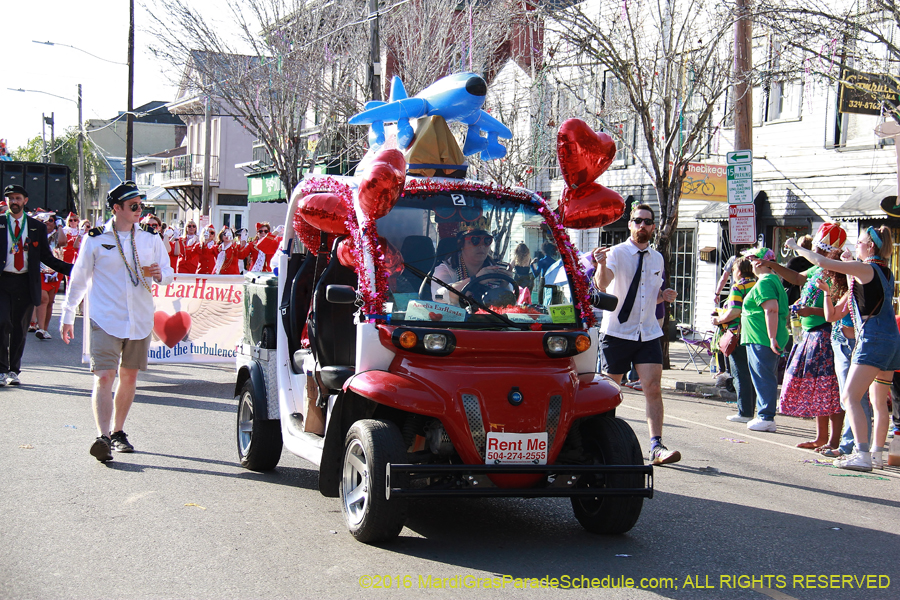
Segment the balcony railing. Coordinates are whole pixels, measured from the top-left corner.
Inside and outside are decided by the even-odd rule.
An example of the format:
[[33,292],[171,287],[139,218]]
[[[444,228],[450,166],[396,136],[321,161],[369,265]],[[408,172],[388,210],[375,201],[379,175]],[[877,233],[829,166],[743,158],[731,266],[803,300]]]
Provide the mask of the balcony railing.
[[[163,159],[160,165],[160,175],[163,183],[181,181],[201,182],[203,178],[204,155],[184,155]],[[211,183],[219,183],[219,156],[210,156],[210,169],[209,178]]]

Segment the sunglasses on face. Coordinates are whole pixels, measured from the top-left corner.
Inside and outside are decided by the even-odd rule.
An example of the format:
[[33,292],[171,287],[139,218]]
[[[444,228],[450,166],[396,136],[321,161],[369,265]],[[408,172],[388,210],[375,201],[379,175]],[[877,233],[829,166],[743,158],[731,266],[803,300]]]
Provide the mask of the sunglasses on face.
[[261,229],[257,231],[259,235],[265,235],[269,233],[269,230],[265,229]]
[[477,235],[475,236],[466,236],[465,240],[466,238],[470,241],[473,246],[479,246],[483,241],[486,246],[491,245],[493,241],[493,237],[488,235],[486,236],[481,236]]
[[129,204],[122,203],[123,208],[131,210],[132,212],[136,212],[141,211],[143,207],[142,203],[138,202],[133,203]]
[[631,220],[634,223],[638,226],[642,226],[640,225],[643,224],[647,226],[651,226],[654,224],[653,219],[649,218],[635,218]]
[[76,219],[71,219],[67,221],[70,223],[78,223],[78,220]]
[[196,229],[196,225],[187,225],[186,228],[195,229]]

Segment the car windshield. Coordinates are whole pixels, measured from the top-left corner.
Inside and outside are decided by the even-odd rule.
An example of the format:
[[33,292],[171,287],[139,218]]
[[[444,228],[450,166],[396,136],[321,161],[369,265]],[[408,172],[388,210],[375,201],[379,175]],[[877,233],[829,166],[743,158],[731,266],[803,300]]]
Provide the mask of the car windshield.
[[[530,200],[477,191],[406,193],[388,215],[377,221],[378,235],[388,240],[402,255],[404,265],[388,277],[390,296],[387,307],[391,323],[467,328],[552,329],[579,327],[568,279],[543,218]],[[548,251],[552,250],[546,258],[538,258]]]

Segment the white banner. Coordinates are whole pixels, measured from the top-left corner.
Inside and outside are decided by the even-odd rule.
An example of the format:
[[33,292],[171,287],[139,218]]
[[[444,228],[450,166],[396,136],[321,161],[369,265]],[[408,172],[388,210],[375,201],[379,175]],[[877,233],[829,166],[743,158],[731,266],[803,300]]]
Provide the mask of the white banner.
[[[234,362],[236,358],[236,348],[242,343],[243,331],[244,275],[201,275],[177,274],[172,283],[166,286],[151,285],[155,306],[154,321],[148,358],[150,363],[197,363]],[[85,358],[89,357],[89,335],[84,335],[83,352]],[[85,325],[90,317],[87,313],[84,319]],[[85,313],[90,312],[86,302]]]

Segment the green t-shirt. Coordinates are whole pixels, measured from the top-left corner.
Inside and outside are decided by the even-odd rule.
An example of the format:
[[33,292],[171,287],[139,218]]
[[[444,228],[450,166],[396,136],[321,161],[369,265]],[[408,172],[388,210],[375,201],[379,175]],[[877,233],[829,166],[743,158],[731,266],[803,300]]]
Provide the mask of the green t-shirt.
[[[807,277],[807,281],[803,286],[799,303],[801,305],[807,305],[816,308],[822,308],[824,305],[824,296],[815,284],[816,280],[820,278],[822,270],[820,267],[815,266],[806,271]],[[825,316],[811,315],[813,316],[801,317],[801,326],[804,331],[808,331],[826,322]],[[811,297],[815,297],[815,301],[810,304],[806,300]]]
[[788,300],[784,289],[777,275],[770,273],[762,276],[744,298],[741,316],[742,333],[741,338],[742,345],[755,344],[770,346],[769,338],[765,318],[765,312],[762,307],[763,303],[774,298],[778,303],[778,324],[776,339],[780,347],[784,348],[788,341],[789,334],[786,324],[788,316]]

